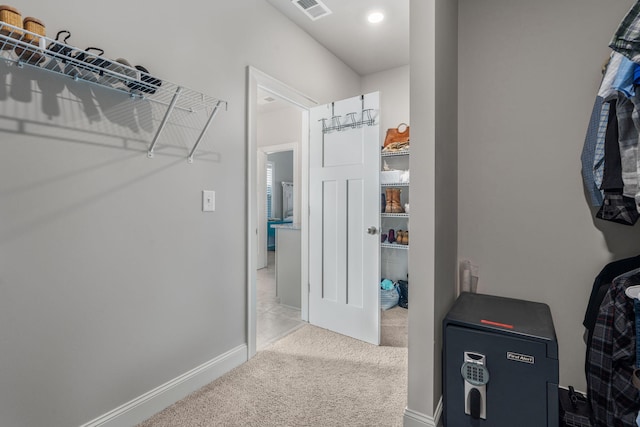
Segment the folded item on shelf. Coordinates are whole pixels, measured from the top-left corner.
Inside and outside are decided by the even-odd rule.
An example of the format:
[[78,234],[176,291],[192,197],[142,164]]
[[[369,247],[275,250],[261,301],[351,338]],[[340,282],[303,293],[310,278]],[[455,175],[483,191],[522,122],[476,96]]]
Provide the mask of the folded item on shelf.
[[392,184],[401,182],[400,179],[401,179],[401,175],[403,171],[397,170],[391,170],[387,171],[381,171],[380,174],[380,183],[383,184]]
[[409,149],[410,143],[409,141],[405,141],[403,142],[396,142],[390,143],[383,148],[383,152],[394,152]]

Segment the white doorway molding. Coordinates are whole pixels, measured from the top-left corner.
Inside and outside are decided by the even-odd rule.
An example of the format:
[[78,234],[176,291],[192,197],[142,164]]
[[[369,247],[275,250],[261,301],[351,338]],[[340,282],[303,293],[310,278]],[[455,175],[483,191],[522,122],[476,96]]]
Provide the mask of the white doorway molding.
[[[258,240],[257,235],[257,159],[258,155],[257,138],[257,94],[259,88],[296,106],[302,111],[302,133],[300,137],[300,153],[301,165],[300,169],[301,195],[299,219],[301,227],[301,248],[302,252],[301,283],[308,283],[308,208],[308,168],[309,108],[318,105],[316,101],[282,82],[249,65],[247,71],[247,176],[247,210],[246,214],[247,222],[247,251],[246,255],[247,289],[247,355],[249,359],[256,354],[256,277]],[[308,286],[302,286],[302,320],[308,320]]]

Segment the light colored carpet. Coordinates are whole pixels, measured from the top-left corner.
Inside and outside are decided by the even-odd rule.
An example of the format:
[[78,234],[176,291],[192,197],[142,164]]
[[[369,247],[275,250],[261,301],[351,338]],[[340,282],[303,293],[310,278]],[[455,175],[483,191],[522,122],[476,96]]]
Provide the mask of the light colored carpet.
[[407,348],[375,346],[310,325],[306,325],[261,351],[251,360],[142,423],[139,427],[244,426],[312,426],[316,427],[345,426],[402,426],[403,414],[406,404],[407,376]]
[[383,346],[404,347],[408,347],[408,309],[397,306],[385,311],[381,311],[381,329],[380,344]]

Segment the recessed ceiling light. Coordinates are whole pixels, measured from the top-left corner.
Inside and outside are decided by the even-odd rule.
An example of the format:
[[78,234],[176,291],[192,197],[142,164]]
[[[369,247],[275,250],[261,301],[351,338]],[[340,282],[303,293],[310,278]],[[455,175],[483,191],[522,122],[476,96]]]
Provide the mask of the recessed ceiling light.
[[384,20],[384,14],[380,12],[374,12],[370,14],[369,14],[367,20],[371,23],[378,23]]

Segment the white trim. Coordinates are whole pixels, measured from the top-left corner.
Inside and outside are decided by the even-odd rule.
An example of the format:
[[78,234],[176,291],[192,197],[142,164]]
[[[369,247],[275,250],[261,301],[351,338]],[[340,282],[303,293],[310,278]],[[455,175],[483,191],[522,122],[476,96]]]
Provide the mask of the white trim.
[[309,290],[308,286],[309,280],[309,275],[308,271],[309,261],[308,251],[309,247],[308,231],[309,213],[309,158],[310,114],[308,109],[302,113],[301,156],[301,209],[300,217],[301,229],[301,282],[302,286],[301,299],[301,319],[307,322],[309,321]]
[[[259,88],[289,102],[302,110],[303,134],[300,141],[302,158],[301,213],[302,259],[301,271],[302,283],[308,283],[308,276],[304,276],[308,271],[305,247],[305,236],[307,232],[307,224],[308,208],[305,203],[308,183],[305,179],[308,162],[306,146],[308,142],[308,109],[318,104],[316,101],[284,83],[277,80],[252,66],[247,66],[247,119],[246,124],[247,168],[248,174],[246,199],[247,237],[246,245],[247,291],[247,359],[253,357],[256,353],[256,304],[257,232],[257,159],[257,92]],[[306,312],[305,304],[306,287],[302,285],[302,313],[303,319]]]
[[176,402],[245,362],[247,353],[246,346],[243,344],[177,377],[154,389],[84,424],[79,427],[96,427],[103,426],[112,427],[130,425],[136,425],[152,416],[158,412]]
[[433,417],[428,416],[419,412],[412,410],[407,407],[404,412],[404,420],[403,427],[436,427],[441,426],[441,419],[443,408],[442,396],[436,407],[435,412]]
[[443,404],[443,400],[442,396],[441,396],[435,410],[433,418],[434,422],[434,426],[435,424],[437,426],[442,425]]
[[257,84],[265,91],[296,105],[297,106],[303,109],[307,109],[318,104],[318,102],[312,98],[307,96],[301,92],[259,70],[251,66],[248,66],[249,75],[256,80]]

